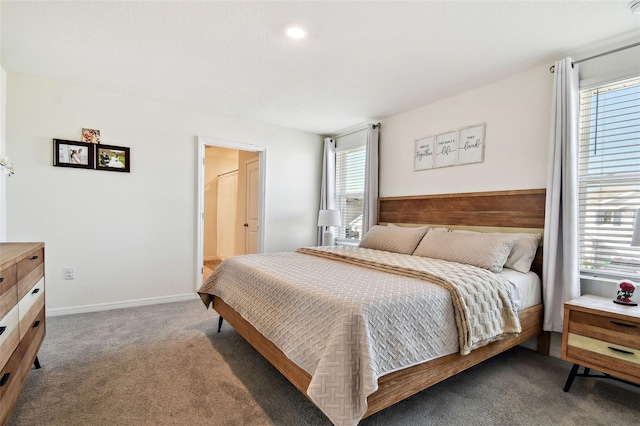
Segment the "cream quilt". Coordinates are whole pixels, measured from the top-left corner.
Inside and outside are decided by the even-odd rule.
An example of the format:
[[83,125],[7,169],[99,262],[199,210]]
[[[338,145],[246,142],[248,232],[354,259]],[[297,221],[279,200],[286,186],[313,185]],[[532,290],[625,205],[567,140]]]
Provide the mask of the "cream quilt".
[[335,425],[356,425],[367,410],[366,397],[377,390],[377,379],[385,374],[459,351],[463,354],[508,334],[520,332],[520,327],[511,294],[514,290],[507,281],[488,271],[468,265],[356,247],[339,246],[300,249],[294,252],[239,256],[226,260],[216,269],[198,291],[207,307],[214,295],[219,296],[312,377],[307,394]]

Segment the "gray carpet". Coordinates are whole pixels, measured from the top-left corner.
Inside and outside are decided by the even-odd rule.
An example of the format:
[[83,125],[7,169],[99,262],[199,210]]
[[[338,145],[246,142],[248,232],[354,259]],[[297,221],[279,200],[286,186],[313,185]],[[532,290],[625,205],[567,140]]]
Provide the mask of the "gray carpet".
[[[226,323],[221,334],[216,334],[217,314],[194,301],[51,318],[47,320],[47,335],[39,356],[43,369],[32,370],[8,424],[12,426],[33,425],[330,425],[326,417],[271,366]],[[571,365],[557,359],[540,356],[528,349],[517,347],[408,399],[361,422],[365,426],[400,425],[638,425],[640,417],[640,388],[609,380],[577,378],[569,394],[561,391]]]

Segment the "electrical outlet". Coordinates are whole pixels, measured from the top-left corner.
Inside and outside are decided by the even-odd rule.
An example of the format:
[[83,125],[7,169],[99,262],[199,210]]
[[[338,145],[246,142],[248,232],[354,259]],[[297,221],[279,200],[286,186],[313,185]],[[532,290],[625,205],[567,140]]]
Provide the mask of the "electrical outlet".
[[73,267],[65,267],[64,270],[64,279],[66,280],[70,280],[75,279],[75,268]]

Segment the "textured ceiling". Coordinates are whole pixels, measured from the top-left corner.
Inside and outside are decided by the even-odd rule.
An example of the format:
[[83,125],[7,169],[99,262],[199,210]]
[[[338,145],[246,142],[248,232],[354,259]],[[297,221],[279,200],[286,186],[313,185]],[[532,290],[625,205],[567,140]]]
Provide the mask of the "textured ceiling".
[[[629,12],[626,0],[601,1],[448,1],[306,2],[186,1],[164,2],[135,1],[1,2],[2,66],[9,73],[26,73],[121,93],[241,117],[327,135],[358,123],[391,115],[557,60],[567,54],[621,38],[640,38],[640,15]],[[291,22],[302,23],[310,32],[306,40],[292,40],[283,35],[283,27]]]

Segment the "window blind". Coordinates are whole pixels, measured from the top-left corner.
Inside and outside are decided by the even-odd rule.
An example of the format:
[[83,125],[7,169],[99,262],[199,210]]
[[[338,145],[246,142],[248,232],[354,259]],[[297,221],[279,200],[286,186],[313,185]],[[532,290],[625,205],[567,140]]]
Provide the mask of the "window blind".
[[630,246],[636,209],[640,208],[640,77],[634,78],[582,90],[580,94],[579,203],[580,261],[581,273],[596,276],[618,278],[633,276],[637,278],[640,273],[640,248]]
[[337,238],[352,239],[359,240],[362,236],[362,221],[364,205],[365,161],[365,156],[366,150],[364,146],[350,147],[340,150],[336,149],[336,175],[335,206],[340,212],[342,223]]

